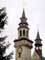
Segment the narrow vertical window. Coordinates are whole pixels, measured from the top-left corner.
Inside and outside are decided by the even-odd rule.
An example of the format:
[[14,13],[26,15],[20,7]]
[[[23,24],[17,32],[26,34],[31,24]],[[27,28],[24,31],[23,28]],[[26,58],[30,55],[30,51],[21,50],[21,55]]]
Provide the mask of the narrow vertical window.
[[20,29],[20,37],[22,35],[22,31]]
[[23,36],[25,36],[25,30],[23,30]]
[[27,38],[28,36],[28,30],[27,32]]

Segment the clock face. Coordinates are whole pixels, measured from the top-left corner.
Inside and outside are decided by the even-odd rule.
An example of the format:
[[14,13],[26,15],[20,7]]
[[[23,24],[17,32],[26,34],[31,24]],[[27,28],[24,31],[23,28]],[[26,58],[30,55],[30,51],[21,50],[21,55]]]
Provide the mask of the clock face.
[[17,51],[18,53],[22,53],[22,48],[20,46]]

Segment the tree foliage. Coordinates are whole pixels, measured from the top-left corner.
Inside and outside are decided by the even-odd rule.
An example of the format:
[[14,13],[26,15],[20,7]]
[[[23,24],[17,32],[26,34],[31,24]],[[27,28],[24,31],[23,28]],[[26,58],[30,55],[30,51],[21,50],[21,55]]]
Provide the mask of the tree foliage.
[[[12,56],[13,52],[12,52],[8,55],[4,56],[6,50],[9,46],[10,44],[4,46],[5,42],[4,41],[6,37],[4,36],[5,37],[0,37],[0,60],[10,60]],[[1,29],[4,29],[5,24],[7,24],[7,14],[5,8],[1,8],[0,11],[0,34],[2,32]]]
[[5,46],[2,44],[0,44],[0,60],[10,60],[12,58],[13,52],[12,52],[8,55],[4,56],[4,54],[6,50],[6,48],[9,46]]
[[7,15],[5,9],[6,8],[2,8],[1,10],[0,8],[0,29],[4,29],[4,27],[7,22],[6,19],[7,21]]

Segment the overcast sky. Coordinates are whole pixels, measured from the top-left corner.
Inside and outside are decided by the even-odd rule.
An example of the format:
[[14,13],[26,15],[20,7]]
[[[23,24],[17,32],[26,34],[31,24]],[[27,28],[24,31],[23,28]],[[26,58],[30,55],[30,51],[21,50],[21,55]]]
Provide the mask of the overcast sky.
[[[43,47],[42,48],[43,52],[43,56],[45,56],[45,0],[0,0],[0,9],[2,7],[6,7],[8,18],[8,24],[6,28],[6,35],[9,37],[7,38],[11,43],[16,37],[17,39],[18,31],[17,30],[19,22],[20,22],[20,19],[19,19],[22,15],[23,8],[25,8],[25,13],[27,18],[28,18],[27,22],[28,20],[30,30],[29,37],[31,39],[34,41],[36,37],[37,31],[38,27],[39,28],[40,38],[41,36]],[[12,45],[13,45],[13,44],[12,43]],[[34,48],[33,47],[33,49],[34,49]]]

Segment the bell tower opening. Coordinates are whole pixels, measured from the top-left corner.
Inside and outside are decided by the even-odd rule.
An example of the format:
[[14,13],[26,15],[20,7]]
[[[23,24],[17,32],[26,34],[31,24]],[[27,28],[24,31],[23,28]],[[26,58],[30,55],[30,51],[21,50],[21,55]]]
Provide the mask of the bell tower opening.
[[25,36],[25,30],[23,30],[23,36]]

